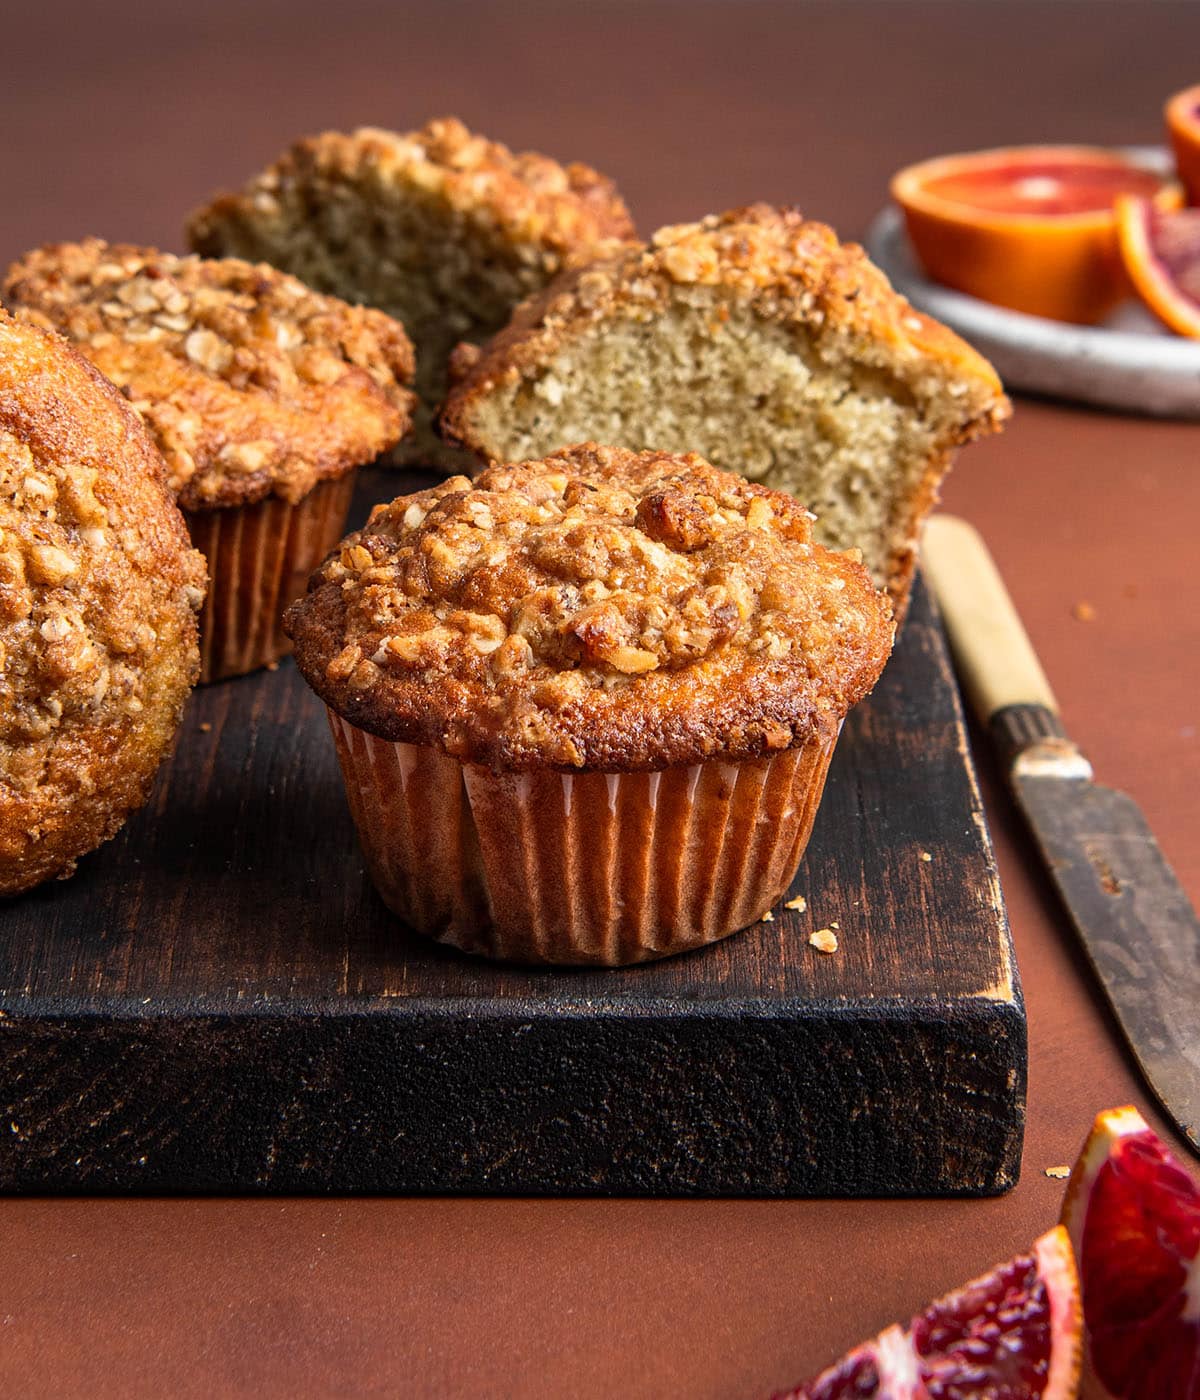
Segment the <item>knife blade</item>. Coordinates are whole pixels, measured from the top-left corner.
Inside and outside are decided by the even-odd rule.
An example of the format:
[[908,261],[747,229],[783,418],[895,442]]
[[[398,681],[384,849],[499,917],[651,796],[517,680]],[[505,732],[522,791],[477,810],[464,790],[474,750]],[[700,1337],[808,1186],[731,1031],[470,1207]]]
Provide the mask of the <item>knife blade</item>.
[[1012,789],[1098,981],[1150,1089],[1195,1152],[1200,1156],[1200,921],[1135,802],[1128,795],[1096,783],[1090,762],[1066,734],[1052,690],[981,535],[964,520],[939,514],[929,520],[922,549],[922,568],[937,600],[963,687],[971,705],[998,745]]

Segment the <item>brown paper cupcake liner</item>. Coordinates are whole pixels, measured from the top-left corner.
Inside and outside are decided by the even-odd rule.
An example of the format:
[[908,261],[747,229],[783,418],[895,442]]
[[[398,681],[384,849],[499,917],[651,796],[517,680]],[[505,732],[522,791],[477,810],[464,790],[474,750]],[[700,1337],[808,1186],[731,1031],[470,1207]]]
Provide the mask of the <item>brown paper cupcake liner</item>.
[[321,482],[295,505],[273,496],[249,506],[183,512],[193,542],[207,559],[211,584],[200,618],[201,684],[250,672],[287,654],[292,646],[282,629],[281,614],[288,604],[304,593],[310,574],[340,540],[353,491],[355,471]]
[[618,965],[658,958],[713,942],[757,919],[789,886],[810,835],[834,744],[818,741],[763,759],[733,763],[715,761],[649,773],[499,773],[459,762],[430,747],[387,742],[328,711],[354,819],[372,878],[386,904],[417,931],[470,952],[523,963]]

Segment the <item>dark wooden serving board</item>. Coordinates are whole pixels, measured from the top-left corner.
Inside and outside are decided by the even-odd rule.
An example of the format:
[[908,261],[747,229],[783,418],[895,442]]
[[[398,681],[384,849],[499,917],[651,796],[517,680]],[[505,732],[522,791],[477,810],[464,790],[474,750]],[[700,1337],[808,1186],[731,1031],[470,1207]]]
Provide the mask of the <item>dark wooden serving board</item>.
[[[151,802],[111,844],[81,862],[77,876],[0,905],[0,1190],[75,1191],[314,1191],[790,1195],[992,1194],[1015,1184],[1023,1133],[1026,1049],[1024,1012],[995,868],[945,645],[926,593],[919,586],[901,642],[875,694],[846,721],[811,844],[792,889],[809,902],[696,954],[624,971],[535,971],[472,960],[411,935],[380,903],[363,870],[323,712],[291,665],[197,692]],[[404,479],[370,472],[359,496],[396,493]],[[837,953],[814,951],[808,933],[837,924]]]

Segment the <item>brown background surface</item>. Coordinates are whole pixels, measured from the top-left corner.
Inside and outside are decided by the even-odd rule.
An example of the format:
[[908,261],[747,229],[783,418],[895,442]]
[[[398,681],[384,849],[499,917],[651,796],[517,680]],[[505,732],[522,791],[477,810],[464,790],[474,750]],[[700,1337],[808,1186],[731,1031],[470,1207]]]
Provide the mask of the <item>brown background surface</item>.
[[[1043,1168],[1071,1161],[1095,1111],[1116,1102],[1147,1103],[986,758],[983,776],[1029,1007],[1031,1056],[1025,1176],[1010,1196],[986,1202],[681,1202],[461,1200],[11,1200],[0,1203],[0,1350],[6,1394],[25,1396],[757,1396],[796,1380],[853,1342],[1022,1246],[1054,1221],[1063,1189]],[[117,3],[28,5],[6,15],[0,158],[0,258],[40,241],[96,234],[176,247],[182,214],[215,186],[242,179],[298,133],[367,122],[401,128],[450,110],[510,143],[588,160],[617,177],[643,229],[758,198],[789,202],[861,235],[897,165],[936,151],[1041,139],[1157,141],[1162,98],[1199,77],[1200,7],[1187,3],[645,3],[567,5],[234,3],[148,6]],[[983,528],[1054,682],[1069,726],[1107,781],[1137,796],[1195,902],[1200,896],[1195,794],[1200,786],[1200,616],[1195,597],[1200,425],[1149,422],[1022,399],[1004,439],[969,450],[949,484],[945,503]],[[1072,615],[1081,600],[1096,609],[1089,623]]]

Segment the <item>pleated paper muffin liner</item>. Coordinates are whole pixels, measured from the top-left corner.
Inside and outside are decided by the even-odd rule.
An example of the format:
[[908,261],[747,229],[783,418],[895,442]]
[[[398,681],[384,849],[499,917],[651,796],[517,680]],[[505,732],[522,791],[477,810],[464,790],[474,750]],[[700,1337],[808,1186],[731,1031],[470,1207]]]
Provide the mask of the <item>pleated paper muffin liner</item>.
[[555,771],[500,773],[459,762],[430,747],[382,740],[328,711],[351,808],[371,876],[384,902],[416,931],[469,952],[521,963],[621,965],[659,958],[713,942],[753,922],[787,890],[809,838],[833,750],[833,741],[815,742],[766,758],[733,763],[715,760],[658,772],[561,774]]
[[209,590],[200,618],[201,684],[244,674],[287,655],[292,645],[282,629],[281,615],[286,606],[305,592],[309,576],[340,539],[349,509],[356,473],[352,472],[322,481],[294,505],[274,496],[248,506],[183,512],[193,543],[207,558],[210,578]]

